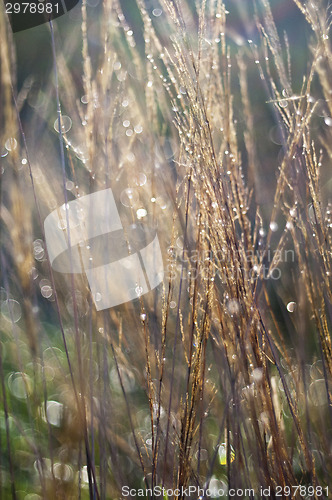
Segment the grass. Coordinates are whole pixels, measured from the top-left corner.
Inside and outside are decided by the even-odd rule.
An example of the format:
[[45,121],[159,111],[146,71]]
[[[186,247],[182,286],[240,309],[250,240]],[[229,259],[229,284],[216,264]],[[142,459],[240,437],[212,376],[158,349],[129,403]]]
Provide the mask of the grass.
[[[18,62],[27,39],[33,45],[35,30],[16,35],[17,50],[2,7],[0,16],[1,206],[1,340],[0,344],[1,420],[0,499],[117,499],[124,493],[123,487],[181,489],[199,487],[190,498],[208,498],[207,488],[225,491],[224,498],[242,498],[330,498],[332,414],[331,401],[332,348],[331,343],[331,198],[330,184],[332,112],[331,89],[332,62],[329,6],[321,0],[285,2],[306,34],[303,65],[290,30],[286,35],[274,20],[279,5],[265,0],[225,5],[221,0],[186,1],[166,0],[149,6],[142,0],[127,2],[106,0],[95,8],[85,4],[42,30],[48,56],[43,77],[32,71],[22,76]],[[163,255],[165,274],[162,286],[132,302],[97,312],[84,274],[61,274],[52,270],[44,241],[43,222],[49,212],[72,199],[110,187],[115,192],[121,217],[128,224],[140,223],[156,228]],[[138,221],[137,210],[144,208],[147,213]],[[127,188],[135,190],[128,203]]]

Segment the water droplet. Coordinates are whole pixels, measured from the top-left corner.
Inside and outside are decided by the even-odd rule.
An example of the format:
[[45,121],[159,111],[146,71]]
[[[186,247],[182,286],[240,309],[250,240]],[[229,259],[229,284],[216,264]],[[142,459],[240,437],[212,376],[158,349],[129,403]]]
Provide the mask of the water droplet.
[[143,127],[140,125],[136,125],[134,128],[135,133],[140,134],[143,132]]
[[327,404],[327,396],[325,380],[323,379],[320,379],[316,380],[310,384],[308,392],[310,401],[311,401],[314,406],[323,406]]
[[139,173],[135,178],[135,183],[136,185],[141,187],[141,186],[145,185],[147,180],[147,176],[143,173]]
[[50,424],[56,427],[60,427],[63,415],[63,404],[59,402],[51,400],[50,400],[46,402],[46,414],[45,416],[45,411],[44,404],[41,409],[41,413],[42,419],[46,422],[48,421]]
[[317,224],[317,220],[314,207],[312,203],[308,205],[308,212],[309,218],[311,223],[316,224]]
[[120,200],[123,205],[127,207],[132,207],[136,205],[139,200],[139,196],[136,190],[131,188],[126,188],[128,189],[123,190],[120,196]]
[[69,180],[67,180],[66,183],[66,188],[68,191],[72,191],[74,189],[74,185],[73,181]]
[[[227,448],[226,443],[223,443],[219,445],[218,450],[219,461],[221,465],[226,465],[227,463]],[[233,462],[235,458],[235,454],[234,449],[230,444],[230,461]]]
[[10,152],[11,151],[15,150],[17,147],[17,140],[14,138],[10,138],[6,140],[5,145],[6,150]]
[[275,222],[271,222],[270,224],[270,228],[272,232],[276,232],[278,229],[278,224]]
[[262,381],[263,377],[263,372],[262,368],[255,368],[251,374],[254,381],[254,382],[258,383]]
[[143,321],[145,321],[147,316],[145,313],[143,313],[140,315],[140,319]]
[[143,288],[139,286],[138,285],[135,289],[135,292],[138,297],[142,295],[143,291]]
[[[72,121],[70,117],[66,115],[62,115],[61,118],[61,129],[62,133],[66,133],[71,129],[72,125]],[[58,132],[60,132],[59,123],[58,119],[56,119],[54,123],[54,129]]]
[[226,306],[228,311],[231,315],[236,314],[238,314],[240,310],[240,306],[238,300],[234,299],[232,299],[228,301]]
[[33,248],[34,258],[39,261],[41,261],[44,259],[45,253],[44,247],[43,245],[43,241],[39,239],[38,239],[33,242]]
[[160,17],[162,14],[162,9],[158,8],[154,8],[152,12],[153,16],[158,17]]
[[63,482],[63,481],[67,482],[71,480],[73,477],[73,471],[70,465],[62,463],[55,463],[53,466],[53,472],[56,479]]
[[288,312],[293,313],[296,309],[297,305],[296,302],[292,302],[294,301],[290,302],[289,302],[286,307]]
[[29,393],[31,393],[33,384],[30,377],[26,374],[22,372],[14,372],[9,375],[8,380],[8,386],[10,391],[16,398],[21,399],[26,399]]
[[53,294],[53,290],[52,290],[51,286],[47,285],[45,285],[41,287],[41,295],[46,298],[50,298]]
[[330,117],[325,117],[324,120],[325,124],[330,127],[332,126],[332,118]]
[[140,219],[144,218],[147,214],[147,210],[145,208],[141,208],[137,210],[136,215],[137,213],[137,218]]
[[81,102],[84,104],[87,104],[89,101],[89,99],[87,95],[83,95],[81,98]]
[[97,302],[101,301],[102,297],[101,293],[97,292],[95,295],[95,301]]
[[2,315],[7,321],[11,322],[15,322],[15,323],[19,321],[22,315],[21,307],[18,301],[17,301],[13,299],[8,299],[1,303],[1,311]]
[[176,302],[175,301],[171,301],[170,304],[170,308],[175,308],[176,306]]

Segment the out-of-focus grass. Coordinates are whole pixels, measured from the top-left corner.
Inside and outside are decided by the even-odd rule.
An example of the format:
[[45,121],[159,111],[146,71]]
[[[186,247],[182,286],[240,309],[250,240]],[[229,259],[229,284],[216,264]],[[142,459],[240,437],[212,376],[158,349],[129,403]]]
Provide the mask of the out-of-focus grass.
[[[331,474],[331,211],[330,184],[332,107],[331,102],[331,50],[329,37],[329,12],[324,2],[281,2],[304,30],[306,44],[299,59],[293,35],[296,26],[289,26],[289,37],[282,32],[277,2],[237,2],[225,6],[221,1],[146,3],[106,1],[94,8],[84,5],[53,25],[56,46],[52,47],[49,25],[17,35],[18,67],[14,51],[15,43],[1,9],[1,108],[1,318],[0,367],[2,411],[0,417],[1,441],[0,498],[49,499],[119,498],[124,484],[136,488],[162,486],[173,489],[194,485],[204,488],[254,488],[259,499],[259,487],[283,487],[300,485],[327,488]],[[47,258],[42,222],[49,212],[64,203],[64,184],[68,200],[109,187],[119,196],[121,217],[129,223],[149,223],[157,228],[165,266],[164,284],[133,302],[97,313],[84,275],[68,276],[52,271]],[[60,99],[64,127],[65,165],[61,161],[56,121],[56,94]],[[29,72],[29,61],[39,36],[46,45],[39,59],[35,49]],[[127,187],[135,190],[131,203],[120,204]],[[51,60],[55,48],[59,88]],[[148,213],[138,220],[142,207]]]

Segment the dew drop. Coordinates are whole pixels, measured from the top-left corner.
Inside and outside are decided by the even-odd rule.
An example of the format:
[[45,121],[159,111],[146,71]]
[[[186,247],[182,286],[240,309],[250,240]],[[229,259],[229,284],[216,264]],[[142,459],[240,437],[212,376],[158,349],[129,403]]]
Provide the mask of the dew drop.
[[309,387],[308,393],[311,403],[315,406],[322,406],[327,405],[328,401],[327,399],[326,386],[325,380],[323,378],[321,379],[315,380]]
[[53,295],[53,291],[50,285],[45,285],[41,287],[41,295],[45,298],[49,298]]
[[270,228],[272,232],[276,232],[278,229],[278,224],[275,222],[271,222],[270,224]]
[[6,150],[10,152],[15,150],[17,147],[17,140],[14,138],[10,138],[6,140],[5,145]]
[[147,178],[147,177],[144,173],[140,173],[136,176],[135,180],[135,184],[140,187],[146,184]]
[[18,301],[17,301],[13,299],[8,299],[1,303],[1,313],[4,318],[8,321],[11,322],[15,322],[15,323],[19,321],[22,315],[21,307]]
[[[219,461],[221,465],[226,465],[227,463],[227,448],[226,443],[221,443],[223,444],[219,445],[218,450]],[[230,446],[230,461],[233,462],[235,458],[235,454],[234,450],[232,446]]]
[[[61,116],[61,129],[62,133],[66,133],[71,129],[72,125],[72,121],[70,117],[66,115],[62,115],[64,116]],[[59,123],[58,119],[56,119],[54,123],[54,128],[58,133],[60,132]]]
[[162,9],[158,8],[154,8],[152,12],[153,16],[158,17],[160,17],[162,14]]
[[63,415],[63,404],[56,401],[50,400],[46,402],[46,413],[45,410],[44,405],[42,406],[41,411],[41,415],[43,420],[56,427],[60,427]]
[[147,210],[145,208],[141,208],[137,210],[136,215],[137,213],[137,218],[140,219],[144,218],[147,214]]
[[254,382],[258,383],[262,381],[263,377],[263,372],[262,368],[255,368],[252,373],[252,377],[254,381]]
[[134,128],[135,133],[140,134],[142,133],[143,129],[144,128],[140,125],[136,125]]
[[286,307],[288,312],[293,313],[296,309],[297,305],[296,302],[291,301],[291,302],[288,303]]
[[33,251],[34,257],[37,261],[41,261],[44,259],[45,253],[45,252],[42,240],[41,240],[38,239],[33,242]]
[[238,314],[240,310],[240,306],[238,301],[235,299],[233,299],[228,301],[226,306],[228,311],[231,315]]
[[67,180],[66,183],[66,188],[68,191],[72,191],[74,189],[74,185],[73,181],[69,180]]
[[32,389],[32,383],[31,379],[27,374],[20,372],[11,373],[8,379],[8,386],[10,391],[16,398],[21,399],[26,399],[28,395]]
[[123,205],[127,207],[132,207],[136,205],[139,200],[139,196],[136,190],[131,188],[126,188],[128,189],[123,190],[120,196],[120,200]]
[[311,223],[316,224],[317,224],[317,220],[314,207],[312,203],[308,205],[308,212],[309,218]]

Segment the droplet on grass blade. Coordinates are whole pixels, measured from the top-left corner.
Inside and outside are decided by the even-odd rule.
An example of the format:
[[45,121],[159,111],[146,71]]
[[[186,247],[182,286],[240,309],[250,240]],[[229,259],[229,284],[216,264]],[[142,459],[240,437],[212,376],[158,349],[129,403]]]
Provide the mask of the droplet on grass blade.
[[324,379],[318,379],[311,384],[308,391],[310,402],[315,406],[323,406],[327,404],[328,403],[327,396],[326,387],[326,383]]
[[147,176],[143,173],[139,173],[135,178],[135,184],[140,187],[146,184],[147,178]]
[[14,373],[11,373],[8,378],[8,387],[10,391],[16,398],[21,399],[27,399],[28,395],[32,390],[32,382],[30,377],[26,374],[22,372],[18,372]]
[[[66,133],[71,129],[72,125],[72,121],[70,117],[66,115],[62,115],[64,116],[61,116],[61,129],[62,133]],[[57,118],[54,123],[54,129],[59,133],[60,131],[58,118]]]
[[[219,461],[221,465],[226,465],[227,463],[227,448],[226,443],[223,443],[219,445],[218,450]],[[233,462],[235,458],[235,454],[234,449],[230,444],[230,462]]]
[[229,314],[233,315],[239,313],[240,309],[240,307],[239,303],[236,299],[232,299],[228,301],[226,306],[229,313]]
[[144,218],[147,214],[147,210],[145,208],[141,208],[137,210],[136,214],[138,219],[140,219]]
[[292,302],[294,301],[290,302],[289,302],[286,307],[288,312],[293,313],[296,309],[297,305],[296,302]]
[[8,321],[11,322],[15,322],[15,323],[19,321],[22,315],[21,307],[18,301],[17,301],[13,299],[8,299],[1,303],[1,313],[4,318]]
[[41,410],[41,415],[43,420],[46,422],[48,421],[50,424],[56,427],[60,427],[62,418],[63,416],[63,404],[59,402],[51,400],[49,400],[46,404],[46,414],[45,416],[45,411],[44,404]]
[[309,218],[311,223],[316,224],[317,224],[317,220],[314,207],[312,203],[308,205],[308,212]]
[[6,150],[10,152],[16,149],[17,147],[17,140],[14,138],[10,138],[6,140],[5,145]]
[[132,207],[138,202],[139,198],[139,196],[136,190],[132,188],[128,188],[124,190],[123,190],[120,196],[120,200],[123,205],[127,207]]
[[47,285],[45,285],[41,287],[41,294],[44,298],[48,298],[52,297],[53,293],[51,286]]

